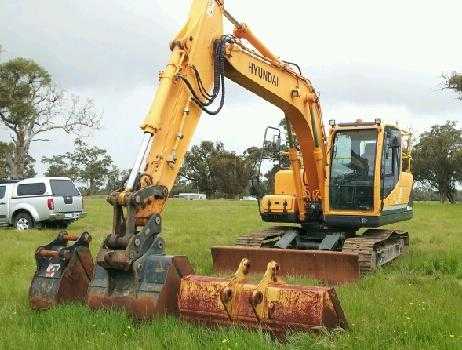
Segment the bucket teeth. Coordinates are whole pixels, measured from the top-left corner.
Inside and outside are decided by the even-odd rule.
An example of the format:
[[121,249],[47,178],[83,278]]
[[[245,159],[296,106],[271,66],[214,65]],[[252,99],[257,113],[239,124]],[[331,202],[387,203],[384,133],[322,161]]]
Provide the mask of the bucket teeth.
[[[29,289],[29,301],[32,309],[39,310],[47,309],[61,303],[76,301],[85,301],[87,294],[88,286],[94,272],[94,265],[89,246],[91,238],[87,231],[78,236],[69,235],[65,232],[61,232],[55,239],[47,245],[38,247],[35,253],[36,266],[37,267]],[[75,241],[74,245],[68,245],[68,241]]]
[[[266,272],[262,280],[256,285],[247,282],[245,276],[251,263],[247,259],[243,259],[236,273],[229,279],[192,275],[182,278],[178,298],[178,304],[181,317],[186,320],[195,321],[211,325],[240,325],[245,327],[266,329],[276,333],[283,332],[289,329],[300,330],[309,330],[323,328],[331,329],[339,327],[346,328],[347,323],[334,289],[326,287],[308,286],[286,284],[278,277],[279,265],[274,261],[268,263]],[[243,265],[247,266],[246,273],[243,273]]]

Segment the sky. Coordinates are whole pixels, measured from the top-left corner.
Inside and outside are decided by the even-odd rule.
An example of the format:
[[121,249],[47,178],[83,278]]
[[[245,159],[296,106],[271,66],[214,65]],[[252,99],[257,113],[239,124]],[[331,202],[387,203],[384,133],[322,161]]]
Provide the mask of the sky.
[[[239,21],[247,23],[253,31],[277,56],[299,64],[320,95],[325,123],[330,119],[341,121],[378,118],[410,129],[417,135],[435,124],[441,124],[448,120],[457,120],[462,126],[462,103],[453,92],[442,89],[442,74],[462,70],[462,46],[460,42],[460,18],[462,2],[457,0],[426,1],[330,0],[317,1],[305,0],[266,1],[227,0],[224,5]],[[0,0],[0,44],[4,50],[0,62],[18,56],[32,58],[48,70],[60,87],[79,96],[93,98],[97,111],[103,115],[103,127],[86,138],[88,143],[107,149],[120,168],[131,167],[141,140],[140,125],[151,102],[157,83],[158,72],[165,66],[170,53],[168,44],[187,19],[191,0],[113,0],[109,1],[95,0]],[[227,98],[222,112],[217,116],[203,115],[193,140],[193,145],[203,140],[222,141],[227,149],[241,152],[248,147],[261,144],[265,126],[278,124],[283,115],[278,109],[227,80]],[[35,159],[71,150],[74,137],[62,133],[52,134],[52,142],[34,142],[31,152]],[[7,130],[0,130],[0,139],[8,140]],[[43,166],[38,161],[37,172],[43,171]],[[224,27],[229,33],[232,27],[228,24]]]

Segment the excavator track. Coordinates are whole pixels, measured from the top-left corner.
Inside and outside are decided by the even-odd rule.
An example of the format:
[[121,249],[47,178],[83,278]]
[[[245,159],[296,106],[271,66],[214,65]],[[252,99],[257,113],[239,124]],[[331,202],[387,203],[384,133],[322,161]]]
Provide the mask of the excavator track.
[[236,240],[235,245],[239,246],[258,247],[271,247],[289,230],[293,230],[298,228],[287,226],[276,226],[247,234],[241,236]]
[[[409,237],[407,232],[395,230],[373,229],[369,229],[361,236],[357,236],[346,239],[341,252],[359,255],[359,265],[361,274],[371,271],[389,262],[405,252],[409,245]],[[295,230],[298,228],[287,226],[281,226],[277,227],[273,227],[241,236],[236,240],[235,245],[239,246],[256,247],[273,247],[276,242],[286,233],[290,230]]]
[[359,258],[359,265],[361,274],[363,274],[374,270],[378,267],[383,265],[389,262],[405,252],[408,248],[409,244],[409,237],[407,232],[394,230],[372,229],[366,231],[362,236],[358,236],[346,239],[341,252],[357,254]]

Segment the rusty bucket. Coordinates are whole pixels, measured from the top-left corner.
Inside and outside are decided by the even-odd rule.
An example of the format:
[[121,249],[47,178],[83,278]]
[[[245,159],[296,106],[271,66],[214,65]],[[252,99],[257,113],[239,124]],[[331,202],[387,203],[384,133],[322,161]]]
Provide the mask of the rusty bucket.
[[334,288],[313,286],[292,285],[284,283],[277,275],[280,266],[274,261],[268,263],[264,278],[257,285],[247,282],[246,277],[250,264],[249,260],[243,258],[237,271],[230,279],[192,275],[182,278],[178,298],[178,305],[182,319],[204,323],[210,325],[236,325],[267,330],[279,334],[289,330],[312,330],[342,328],[347,328],[347,322],[335,292]]
[[[64,302],[81,301],[85,301],[89,283],[93,275],[94,270],[94,266],[89,246],[91,237],[87,231],[78,236],[69,235],[65,232],[60,232],[55,240],[44,246],[40,246],[35,253],[35,258],[37,267],[29,289],[29,300],[31,308],[37,310],[44,310]],[[76,241],[71,246],[67,243],[71,241]]]
[[161,314],[178,314],[176,298],[182,277],[193,273],[193,269],[186,257],[182,256],[169,256],[154,254],[149,254],[144,257],[142,262],[138,262],[128,271],[113,269],[108,269],[96,264],[95,277],[92,281],[88,293],[87,303],[91,309],[106,309],[115,308],[125,310],[135,318],[141,320],[147,320]]

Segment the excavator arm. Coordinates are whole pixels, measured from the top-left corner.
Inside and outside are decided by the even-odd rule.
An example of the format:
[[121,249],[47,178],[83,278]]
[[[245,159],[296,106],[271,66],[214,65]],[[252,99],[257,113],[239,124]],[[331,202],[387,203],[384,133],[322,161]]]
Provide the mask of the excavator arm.
[[[302,161],[305,165],[303,178],[294,175],[301,217],[303,218],[307,202],[321,199],[325,190],[326,143],[318,98],[310,82],[288,64],[278,59],[257,39],[246,25],[240,24],[225,11],[221,2],[213,1],[194,1],[189,20],[171,43],[171,57],[166,67],[159,75],[159,85],[148,113],[141,127],[144,133],[142,146],[124,191],[117,192],[111,198],[112,203],[126,205],[128,197],[137,191],[147,192],[147,188],[156,188],[134,212],[135,220],[129,220],[130,227],[126,231],[134,231],[134,226],[144,226],[153,214],[162,212],[167,199],[167,195],[174,183],[202,113],[217,114],[223,105],[225,97],[224,77],[228,78],[281,109],[291,125],[300,146],[300,153],[293,147],[288,151],[294,174],[300,174]],[[223,16],[230,18],[235,24],[234,36],[223,34]],[[212,110],[212,102],[218,100],[218,109]],[[244,40],[250,42],[255,49],[244,46]]]

